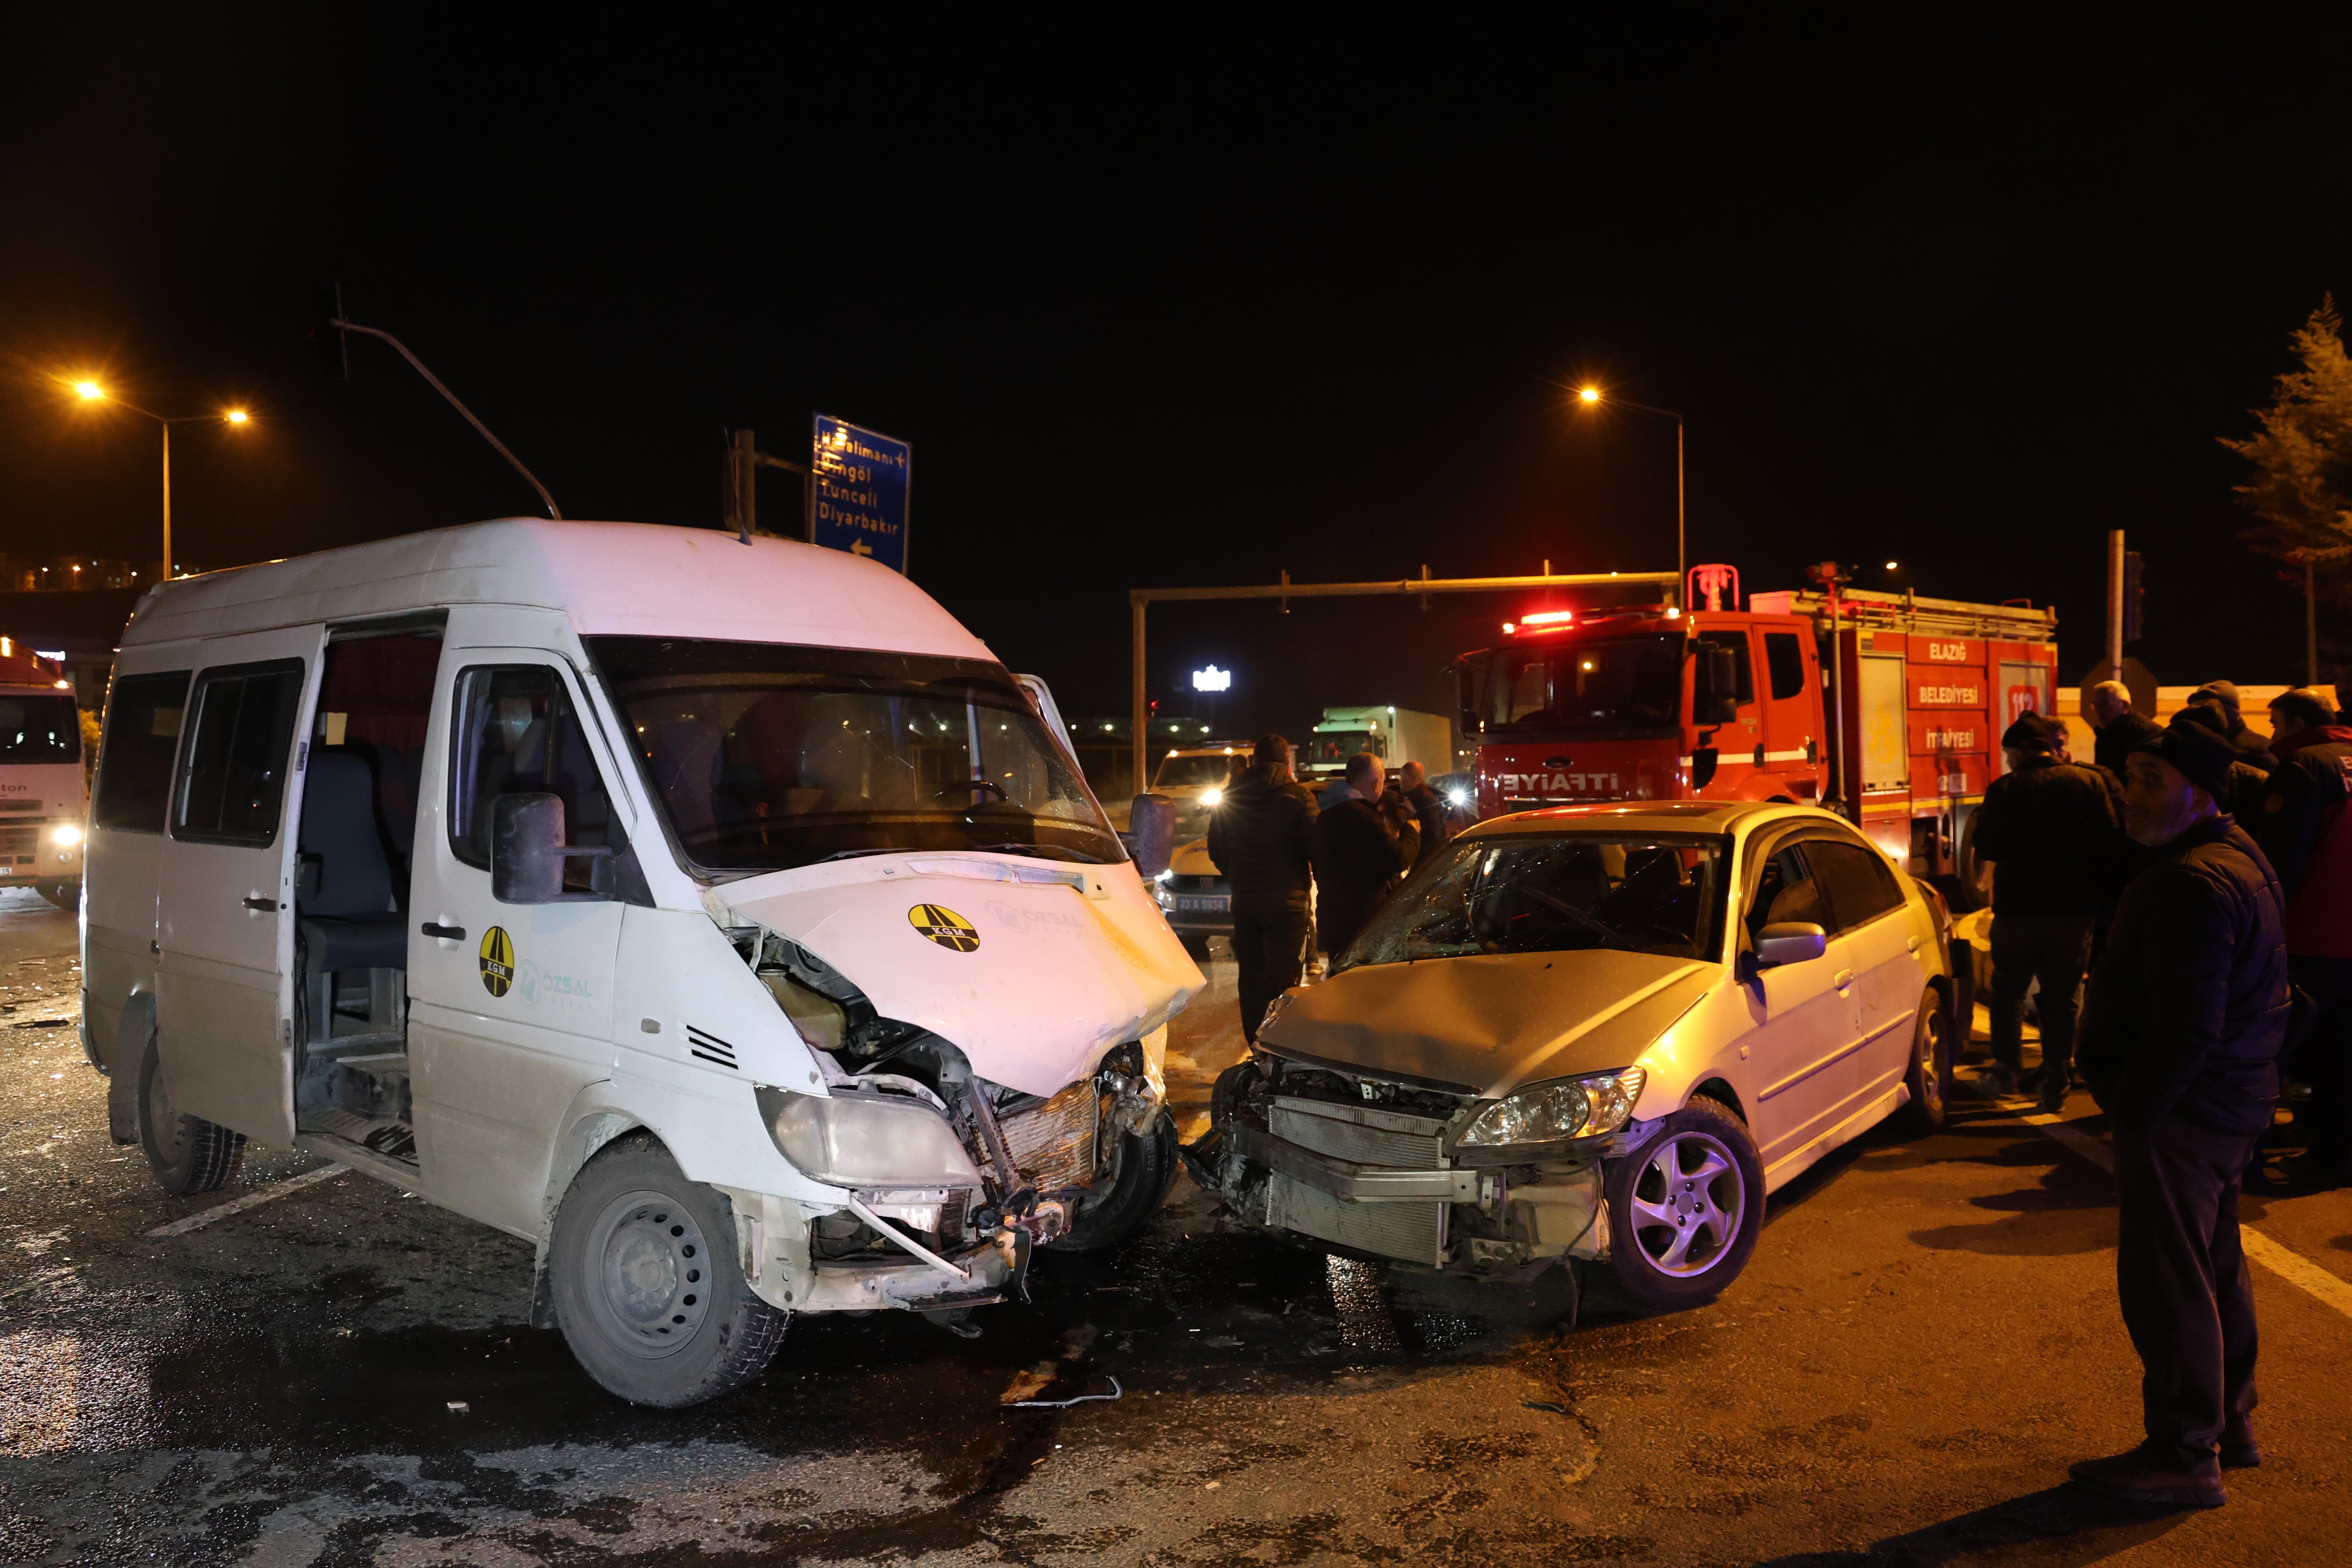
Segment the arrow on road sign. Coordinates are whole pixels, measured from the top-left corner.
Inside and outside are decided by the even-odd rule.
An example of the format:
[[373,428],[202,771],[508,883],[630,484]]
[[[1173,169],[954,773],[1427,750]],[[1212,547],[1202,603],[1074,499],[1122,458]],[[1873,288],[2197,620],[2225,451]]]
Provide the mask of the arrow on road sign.
[[863,540],[853,542],[850,547],[850,552],[857,556],[871,558],[874,553],[873,550]]

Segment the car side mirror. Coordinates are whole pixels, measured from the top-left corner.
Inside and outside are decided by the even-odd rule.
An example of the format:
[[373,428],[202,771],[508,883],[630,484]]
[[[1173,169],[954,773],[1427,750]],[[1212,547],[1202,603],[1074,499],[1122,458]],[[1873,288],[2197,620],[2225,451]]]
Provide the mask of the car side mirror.
[[1823,956],[1826,951],[1826,932],[1821,925],[1811,922],[1775,922],[1765,926],[1758,935],[1754,943],[1757,965],[1762,967],[1806,962]]
[[604,886],[611,880],[600,865],[592,879],[593,892],[567,892],[563,885],[566,860],[576,858],[595,858],[608,862],[614,852],[609,847],[566,847],[566,815],[562,798],[551,793],[531,792],[499,795],[492,803],[491,874],[493,897],[502,903],[540,904],[604,898]]
[[1140,877],[1148,883],[1154,880],[1170,868],[1174,845],[1177,802],[1171,795],[1144,792],[1132,798],[1129,823],[1130,851]]

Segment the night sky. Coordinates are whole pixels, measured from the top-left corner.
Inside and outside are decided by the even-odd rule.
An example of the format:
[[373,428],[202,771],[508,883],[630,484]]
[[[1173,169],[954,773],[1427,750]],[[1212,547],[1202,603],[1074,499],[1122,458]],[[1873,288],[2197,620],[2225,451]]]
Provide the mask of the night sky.
[[[2286,366],[2285,338],[2327,291],[2352,297],[2352,29],[2342,12],[2276,10],[2200,32],[2160,16],[1951,13],[1945,31],[1889,29],[1886,11],[1626,26],[1579,8],[1538,24],[1359,28],[1345,11],[996,15],[950,31],[925,11],[742,16],[569,10],[510,35],[391,9],[332,24],[309,10],[13,6],[0,35],[0,551],[155,558],[154,428],[69,405],[52,377],[90,369],[162,413],[249,405],[248,429],[184,428],[173,444],[179,555],[213,567],[535,509],[532,492],[385,348],[355,342],[353,383],[322,383],[303,332],[313,291],[340,279],[352,316],[399,334],[540,474],[570,516],[716,526],[723,426],[753,426],[768,450],[803,454],[812,409],[912,441],[912,574],[1013,665],[1045,675],[1070,713],[1125,711],[1129,586],[1535,572],[1655,569],[1674,563],[1673,425],[1572,409],[1565,389],[1586,378],[1688,416],[1691,560],[1730,560],[1751,588],[1799,586],[1807,560],[1866,562],[1862,584],[2060,605],[2064,679],[2099,657],[2104,531],[2123,526],[2149,558],[2149,636],[2136,650],[2165,683],[2300,679],[2301,599],[2235,539],[2238,460],[2221,447]],[[1445,662],[1523,604],[1487,601],[1156,608],[1151,690],[1174,710],[1180,672],[1211,659],[1238,670],[1219,729],[1303,728],[1325,702],[1446,703]],[[764,520],[797,518],[797,479],[762,475]]]

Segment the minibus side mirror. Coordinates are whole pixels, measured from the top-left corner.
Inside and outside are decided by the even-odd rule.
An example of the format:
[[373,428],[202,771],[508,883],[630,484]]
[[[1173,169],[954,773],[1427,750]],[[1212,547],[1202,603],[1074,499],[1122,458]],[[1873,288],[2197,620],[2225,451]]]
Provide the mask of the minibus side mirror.
[[493,897],[501,903],[536,904],[603,899],[610,879],[602,866],[592,879],[593,892],[566,891],[563,885],[566,860],[576,858],[597,858],[609,861],[614,852],[609,847],[566,847],[566,816],[561,797],[549,792],[503,794],[493,800],[491,866]]
[[1155,880],[1169,868],[1172,857],[1177,801],[1171,795],[1145,792],[1133,797],[1130,813],[1131,852],[1139,875],[1147,883]]

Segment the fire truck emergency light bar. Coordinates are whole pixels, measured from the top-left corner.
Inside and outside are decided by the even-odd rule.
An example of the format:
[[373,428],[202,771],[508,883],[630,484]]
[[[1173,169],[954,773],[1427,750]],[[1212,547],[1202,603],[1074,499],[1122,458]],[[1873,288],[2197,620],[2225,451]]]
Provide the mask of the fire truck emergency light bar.
[[1576,612],[1570,609],[1531,612],[1516,622],[1507,622],[1502,625],[1505,635],[1515,635],[1519,629],[1549,626],[1559,626],[1572,624]]

